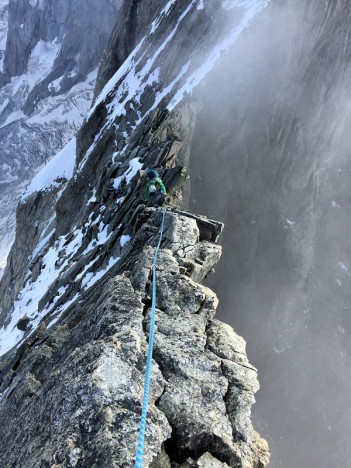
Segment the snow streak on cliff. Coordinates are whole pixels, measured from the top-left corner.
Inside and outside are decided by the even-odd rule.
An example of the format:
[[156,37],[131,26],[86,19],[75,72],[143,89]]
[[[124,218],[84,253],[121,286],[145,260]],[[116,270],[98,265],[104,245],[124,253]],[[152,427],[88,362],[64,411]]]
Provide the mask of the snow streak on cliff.
[[[204,0],[192,0],[177,19],[170,18],[176,0],[169,0],[159,15],[152,23],[149,32],[138,44],[125,62],[105,86],[91,111],[90,115],[102,101],[107,100],[109,117],[106,124],[101,133],[114,121],[132,110],[131,128],[135,127],[151,111],[159,106],[161,102],[170,110],[174,109],[184,96],[191,93],[194,87],[199,84],[214,65],[235,41],[257,15],[269,4],[269,0],[253,0],[249,1],[235,0],[225,0],[214,7],[210,5]],[[202,38],[203,43],[189,52],[187,41],[181,41],[180,45],[184,50],[184,55],[174,50],[174,44],[177,40],[177,34],[190,33],[191,27],[189,17],[210,15],[218,15],[222,21],[222,27],[217,31],[218,35],[214,44],[207,48],[206,39]],[[169,53],[177,59],[173,61],[171,70],[163,66]],[[166,31],[160,40],[159,30]],[[147,105],[142,101],[149,94]],[[121,85],[116,89],[117,84]]]

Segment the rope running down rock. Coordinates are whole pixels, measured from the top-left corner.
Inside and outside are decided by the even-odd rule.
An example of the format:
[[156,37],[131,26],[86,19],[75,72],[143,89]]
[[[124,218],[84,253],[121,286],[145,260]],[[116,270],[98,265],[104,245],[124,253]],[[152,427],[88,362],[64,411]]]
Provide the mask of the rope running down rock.
[[153,345],[154,337],[155,317],[156,295],[156,276],[157,258],[163,235],[166,208],[163,208],[162,215],[162,220],[160,232],[159,241],[154,254],[152,269],[153,273],[152,292],[152,301],[149,336],[147,360],[144,387],[144,393],[140,426],[136,457],[135,468],[142,468],[143,466],[144,442],[146,426],[146,422],[148,405],[150,384],[151,377]]

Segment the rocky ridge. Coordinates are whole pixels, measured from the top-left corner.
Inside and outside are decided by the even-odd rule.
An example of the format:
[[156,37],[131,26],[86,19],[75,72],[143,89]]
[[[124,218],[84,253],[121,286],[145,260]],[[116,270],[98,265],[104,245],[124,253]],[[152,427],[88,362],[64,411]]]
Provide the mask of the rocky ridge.
[[[8,422],[1,429],[1,461],[9,466],[23,466],[52,463],[58,466],[133,466],[142,395],[150,294],[150,276],[153,248],[157,241],[157,226],[160,221],[160,211],[150,208],[146,213],[148,217],[136,234],[126,257],[138,247],[141,251],[137,263],[124,260],[132,269],[108,274],[65,312],[57,327],[46,332],[44,325],[20,356],[10,363],[11,370],[2,371],[3,388],[7,387],[1,401],[1,419]],[[165,238],[159,260],[159,282],[152,392],[146,437],[145,466],[212,466],[264,466],[267,462],[267,446],[251,428],[250,410],[258,384],[255,370],[247,361],[244,342],[226,325],[213,319],[217,300],[211,291],[193,281],[189,269],[200,252],[206,255],[205,266],[195,268],[198,274],[205,275],[219,257],[220,248],[207,241],[198,242],[201,232],[195,219],[185,213],[167,211]],[[201,219],[207,233],[217,236],[216,226]],[[19,424],[27,430],[13,437]],[[179,252],[185,241],[187,254]]]
[[[132,56],[103,89],[70,150],[76,161],[73,177],[56,179],[54,183],[27,195],[17,210],[17,226],[28,226],[26,231],[19,229],[0,288],[1,305],[0,412],[0,459],[3,465],[16,466],[133,466],[141,405],[150,301],[150,270],[161,218],[161,210],[143,203],[145,187],[137,172],[140,167],[157,167],[168,189],[164,237],[159,258],[157,306],[157,331],[154,359],[153,384],[146,438],[145,465],[154,467],[203,466],[264,467],[268,462],[268,446],[251,427],[250,412],[258,386],[256,371],[247,360],[244,341],[229,327],[214,319],[218,299],[213,292],[199,284],[212,270],[221,255],[216,241],[222,229],[221,223],[184,211],[189,149],[198,110],[198,103],[183,98],[196,70],[183,66],[179,87],[173,87],[175,70],[170,67],[182,36],[174,33],[183,21],[188,28],[202,12],[210,17],[212,5],[205,13],[203,2],[168,2],[168,9],[155,16],[152,29],[161,24],[160,32],[137,46]],[[133,87],[129,77],[139,74],[141,86]]]
[[[21,466],[52,463],[61,466],[133,466],[142,395],[150,297],[150,277],[153,250],[157,242],[161,213],[159,209],[140,205],[143,184],[135,176],[127,190],[130,201],[118,206],[122,193],[109,189],[106,183],[117,168],[111,164],[100,176],[91,208],[80,213],[95,221],[103,216],[108,223],[107,243],[98,245],[104,228],[93,221],[74,251],[68,246],[78,242],[75,233],[60,214],[64,204],[57,203],[54,192],[36,193],[21,206],[18,215],[24,219],[28,216],[43,217],[33,233],[34,244],[49,231],[45,215],[55,202],[57,213],[56,230],[47,246],[26,265],[28,251],[24,251],[21,263],[11,255],[11,272],[7,270],[1,286],[3,298],[11,283],[15,292],[23,281],[34,285],[47,266],[49,245],[62,247],[56,258],[56,268],[65,267],[40,301],[38,310],[44,312],[39,323],[35,317],[23,317],[14,325],[21,335],[19,346],[1,357],[1,462]],[[157,335],[155,345],[153,383],[145,459],[146,466],[225,466],[264,467],[268,460],[266,443],[251,429],[250,412],[258,386],[256,371],[247,360],[244,341],[228,326],[214,319],[217,299],[213,292],[198,283],[211,271],[219,258],[221,249],[215,242],[222,229],[222,224],[169,206],[166,213],[164,238],[159,256],[157,315]],[[188,103],[168,115],[161,116],[157,110],[144,128],[142,138],[153,140],[147,151],[137,139],[124,164],[129,167],[130,157],[137,150],[145,155],[146,162],[157,150],[161,167],[167,162],[162,176],[168,184],[172,205],[181,199],[181,185],[186,176],[176,161],[182,160],[193,117]],[[73,199],[77,184],[71,182],[66,199]],[[14,438],[12,433],[19,424],[26,429]],[[172,139],[178,134],[177,151],[172,153]],[[20,278],[21,271],[31,271],[30,278]],[[18,235],[15,248],[25,242]],[[74,219],[72,204],[69,218]],[[94,248],[83,255],[89,245]]]

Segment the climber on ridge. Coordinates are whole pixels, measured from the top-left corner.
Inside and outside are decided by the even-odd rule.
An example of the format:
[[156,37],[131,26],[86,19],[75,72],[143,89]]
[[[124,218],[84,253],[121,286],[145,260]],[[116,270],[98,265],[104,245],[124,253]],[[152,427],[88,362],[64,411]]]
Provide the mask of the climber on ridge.
[[152,200],[150,201],[155,202],[158,204],[162,204],[163,200],[158,196],[160,195],[164,198],[168,195],[165,187],[160,177],[159,176],[158,172],[152,169],[148,169],[146,170],[140,170],[140,175],[148,178],[148,183],[147,181],[145,196],[147,201]]

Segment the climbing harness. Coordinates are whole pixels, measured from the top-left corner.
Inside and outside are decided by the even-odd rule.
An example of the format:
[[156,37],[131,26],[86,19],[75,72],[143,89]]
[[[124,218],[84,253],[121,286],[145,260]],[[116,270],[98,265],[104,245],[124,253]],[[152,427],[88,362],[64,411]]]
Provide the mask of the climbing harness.
[[149,337],[147,359],[144,386],[144,394],[142,407],[142,411],[138,442],[135,465],[135,468],[143,468],[144,441],[145,435],[148,404],[149,396],[149,390],[151,377],[152,359],[154,335],[155,317],[156,295],[156,276],[157,258],[163,235],[166,208],[163,208],[162,213],[162,218],[159,241],[155,251],[153,259],[152,272],[153,281],[152,282],[152,301],[150,321]]

